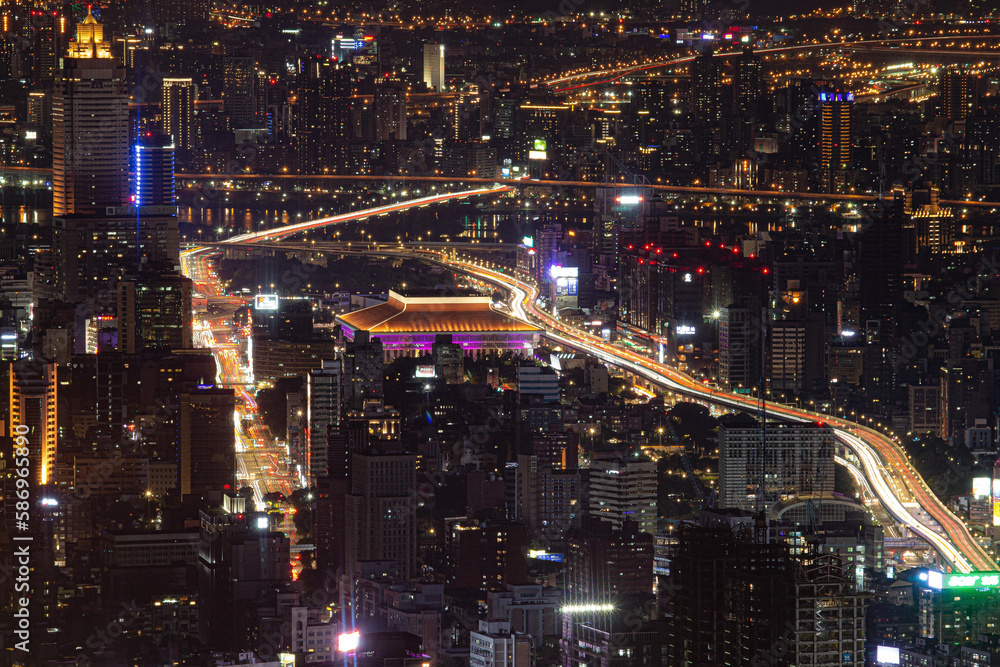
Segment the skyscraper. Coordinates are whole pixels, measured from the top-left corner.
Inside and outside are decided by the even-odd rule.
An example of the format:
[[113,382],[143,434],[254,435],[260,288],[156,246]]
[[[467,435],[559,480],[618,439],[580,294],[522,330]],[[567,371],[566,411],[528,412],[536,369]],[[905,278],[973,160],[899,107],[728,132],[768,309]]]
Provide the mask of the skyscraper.
[[763,92],[762,62],[759,56],[755,55],[751,47],[746,47],[743,52],[736,60],[733,81],[733,111],[737,116],[748,120],[755,119],[758,114],[759,103]]
[[322,368],[311,371],[308,375],[307,394],[307,416],[309,433],[307,458],[308,474],[312,482],[329,474],[329,437],[330,427],[336,427],[340,425],[343,402],[342,375],[342,362],[338,359],[322,361]]
[[151,207],[164,208],[163,213],[167,213],[175,204],[175,144],[170,136],[148,134],[138,139],[133,152],[132,168],[133,172],[131,200],[135,206],[149,211]]
[[353,91],[354,68],[337,62],[325,56],[318,54],[302,61],[297,79],[298,96],[294,109],[295,140],[298,169],[301,174],[344,173],[348,167],[349,145],[351,126],[351,98]]
[[430,88],[437,92],[444,92],[446,88],[445,79],[445,45],[436,43],[431,44],[424,44],[423,51],[423,81]]
[[257,88],[256,62],[248,56],[227,56],[224,61],[223,105],[229,120],[229,130],[265,127],[262,111],[258,108],[256,92]]
[[404,578],[413,575],[416,561],[416,455],[402,453],[380,454],[366,454],[354,453],[352,459],[351,482],[352,492],[346,497],[345,520],[346,527],[345,564],[351,576],[358,571],[358,564],[364,561],[395,561],[398,575]]
[[700,55],[691,63],[690,70],[692,86],[693,104],[695,119],[700,123],[714,123],[718,122],[722,109],[722,76],[720,60],[716,58],[710,53],[705,53]]
[[[20,434],[27,438],[32,483],[44,486],[55,483],[58,429],[57,416],[57,369],[55,364],[25,360],[16,362],[11,365],[9,376],[10,438]],[[16,430],[18,426],[27,428],[27,433],[20,433]]]
[[179,486],[181,494],[201,496],[207,499],[216,499],[235,486],[235,434],[233,426],[233,416],[235,409],[235,395],[232,389],[210,387],[196,389],[182,393],[179,400],[180,412],[179,427],[180,431]]
[[982,76],[959,69],[942,71],[939,76],[939,88],[938,92],[940,115],[950,120],[962,120],[974,114],[982,91]]
[[193,124],[194,116],[194,102],[197,90],[191,78],[168,77],[163,79],[161,91],[162,128],[164,133],[172,138],[178,149],[189,150],[193,149],[195,145],[195,132]]
[[851,112],[853,105],[853,94],[837,90],[819,92],[820,168],[825,169],[846,169],[850,167],[852,142],[851,133]]
[[728,390],[744,393],[755,387],[759,387],[762,379],[762,342],[764,338],[763,323],[759,309],[733,304],[720,310],[719,323],[719,384]]
[[382,77],[375,80],[374,110],[375,114],[375,141],[400,140],[407,140],[407,103],[406,90],[402,80],[394,77]]
[[117,207],[126,204],[128,179],[128,146],[129,140],[127,98],[122,70],[112,55],[110,43],[104,40],[103,27],[88,11],[87,18],[77,26],[77,39],[70,46],[55,80],[53,102],[53,216],[77,214],[104,214],[106,207]]
[[134,278],[122,280],[118,284],[118,349],[128,354],[133,354],[146,350],[170,350],[192,348],[192,281],[182,274],[172,271],[148,271]]

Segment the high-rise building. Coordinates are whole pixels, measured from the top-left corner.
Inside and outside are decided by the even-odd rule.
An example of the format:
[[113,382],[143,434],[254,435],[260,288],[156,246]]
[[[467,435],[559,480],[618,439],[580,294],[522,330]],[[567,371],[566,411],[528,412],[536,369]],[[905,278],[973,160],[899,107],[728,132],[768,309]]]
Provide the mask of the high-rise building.
[[133,175],[131,193],[131,203],[141,210],[155,210],[160,214],[169,212],[176,204],[174,171],[175,165],[175,144],[170,136],[148,134],[138,140],[133,151],[132,168]]
[[351,493],[345,497],[345,566],[352,580],[359,572],[359,564],[365,561],[395,561],[397,575],[406,579],[414,573],[416,562],[416,455],[402,453],[372,454],[353,453],[351,469]]
[[852,161],[851,116],[854,98],[853,94],[839,90],[824,91],[818,92],[819,115],[820,169],[841,170],[850,168]]
[[428,43],[423,45],[423,81],[429,88],[436,92],[444,92],[446,89],[445,70],[445,45],[436,43]]
[[246,56],[227,56],[224,61],[223,105],[229,120],[229,130],[263,128],[265,124],[262,111],[258,102],[257,91],[258,87],[257,64],[253,58]]
[[335,61],[326,56],[318,54],[301,61],[297,79],[298,95],[294,110],[295,137],[298,171],[305,174],[344,173],[348,167],[349,145],[352,130],[351,119],[352,96],[354,88],[355,68]]
[[172,138],[178,149],[191,150],[196,146],[196,134],[194,122],[194,101],[197,95],[197,89],[190,77],[165,77],[162,82],[161,97],[162,128],[164,133]]
[[[339,426],[343,409],[343,375],[341,359],[323,360],[321,368],[309,372],[307,383],[307,411],[308,433],[307,471],[311,482],[330,474],[329,466],[329,438],[330,428]],[[346,477],[346,470],[335,471],[337,477]]]
[[346,343],[343,359],[344,386],[343,395],[345,409],[352,410],[362,409],[367,401],[380,400],[383,396],[384,362],[384,346],[379,338],[372,339],[367,332],[357,331],[353,341]]
[[767,424],[763,429],[758,421],[747,415],[728,415],[721,420],[719,431],[719,479],[718,494],[720,507],[757,511],[765,510],[774,502],[798,495],[833,493],[835,439],[831,427],[818,424]]
[[407,100],[405,83],[397,77],[381,77],[375,80],[374,108],[375,116],[374,140],[378,142],[390,140],[407,140]]
[[128,150],[129,138],[127,97],[122,69],[112,56],[110,43],[104,40],[103,28],[89,12],[86,19],[77,26],[77,38],[70,46],[56,77],[53,99],[53,216],[75,214],[104,214],[107,208],[126,205],[128,180]]
[[518,368],[517,386],[519,396],[524,397],[535,395],[541,398],[544,403],[558,403],[560,398],[559,383],[559,377],[552,368],[539,366],[532,363],[522,363]]
[[615,452],[594,452],[588,474],[588,515],[609,523],[619,530],[627,520],[637,522],[639,532],[655,534],[657,517],[657,480],[656,463],[645,457],[638,457]]
[[180,494],[193,495],[216,501],[227,491],[235,488],[235,434],[233,424],[233,417],[235,409],[235,395],[232,389],[208,387],[195,389],[182,393],[179,398],[179,413],[180,445],[178,473]]
[[10,437],[22,436],[27,439],[32,483],[44,486],[55,483],[58,436],[57,407],[57,364],[23,360],[11,364],[9,374]]
[[177,271],[147,271],[134,278],[121,280],[118,284],[118,349],[128,354],[151,350],[165,350],[186,349],[192,347],[192,281]]
[[763,374],[762,359],[762,350],[764,338],[762,313],[760,309],[733,304],[720,310],[719,323],[719,384],[728,390],[746,394],[753,388],[760,388]]
[[200,512],[201,525],[198,568],[199,582],[199,627],[202,642],[216,650],[238,651],[254,644],[251,638],[257,607],[269,604],[273,610],[278,593],[285,592],[291,580],[290,541],[284,534],[270,529],[266,514],[247,512],[244,498],[227,496],[223,508],[212,508]]
[[764,83],[762,71],[762,61],[760,57],[754,54],[751,47],[746,47],[741,55],[736,59],[733,80],[733,112],[739,118],[752,120],[757,118],[759,110],[759,103],[764,91]]
[[710,53],[706,53],[698,56],[691,64],[690,68],[692,87],[694,113],[696,121],[705,124],[717,123],[721,115],[723,95],[721,61]]
[[470,667],[520,667],[531,663],[531,640],[527,635],[511,632],[510,622],[480,620],[478,631],[470,631]]
[[33,84],[51,84],[55,77],[59,67],[59,60],[68,39],[67,29],[69,21],[65,13],[50,9],[34,9],[31,13],[31,25]]
[[981,75],[959,69],[957,70],[944,70],[939,75],[939,88],[938,92],[940,115],[950,120],[962,120],[974,114],[982,92],[982,79]]
[[112,293],[118,280],[125,276],[162,263],[169,266],[179,265],[179,230],[177,216],[169,215],[151,217],[144,215],[138,218],[134,209],[122,207],[112,209],[115,215],[103,216],[84,216],[74,215],[54,218],[53,223],[53,245],[57,259],[55,281],[56,293],[66,301],[72,302],[104,293]]

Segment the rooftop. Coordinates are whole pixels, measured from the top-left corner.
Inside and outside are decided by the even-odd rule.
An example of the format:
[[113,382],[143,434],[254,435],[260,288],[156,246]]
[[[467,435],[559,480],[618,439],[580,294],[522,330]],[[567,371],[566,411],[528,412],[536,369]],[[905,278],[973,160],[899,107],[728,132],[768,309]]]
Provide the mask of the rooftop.
[[536,332],[542,329],[493,308],[490,296],[481,293],[428,290],[413,290],[405,292],[390,291],[388,302],[339,316],[338,321],[356,330],[368,331],[373,334],[383,334],[413,332],[430,333],[495,332]]

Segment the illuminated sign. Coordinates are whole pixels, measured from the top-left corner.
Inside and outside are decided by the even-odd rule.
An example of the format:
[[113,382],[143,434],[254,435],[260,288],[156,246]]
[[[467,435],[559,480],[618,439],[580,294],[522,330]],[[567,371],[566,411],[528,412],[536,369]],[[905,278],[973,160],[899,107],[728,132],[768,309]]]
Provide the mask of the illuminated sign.
[[549,270],[549,274],[552,279],[565,278],[578,278],[579,271],[578,267],[565,267],[557,265],[552,265]]
[[1000,572],[976,572],[967,574],[955,574],[943,575],[943,588],[984,588],[982,587],[996,588],[1000,587]]
[[547,154],[545,151],[529,150],[528,155],[529,160],[547,160]]
[[534,150],[543,152],[547,150],[546,142],[545,139],[534,139],[533,146]]
[[356,631],[352,633],[343,633],[338,636],[337,646],[337,650],[342,653],[356,650],[360,642],[360,631]]
[[609,612],[614,610],[614,606],[609,603],[595,603],[593,604],[585,604],[565,605],[559,610],[565,614],[569,614],[595,612]]
[[543,550],[529,550],[528,555],[529,558],[545,561],[554,562],[563,562],[563,553],[549,553]]
[[33,140],[37,139],[37,131],[31,130],[26,130],[25,133],[25,139],[28,140]]
[[943,575],[941,572],[933,571],[928,571],[927,574],[927,579],[926,579],[928,587],[940,590],[943,586]]
[[988,477],[979,477],[972,480],[972,495],[977,498],[984,498],[990,495],[991,487],[991,479]]
[[264,530],[269,528],[269,519],[265,516],[261,516],[256,519],[256,527],[259,529]]
[[533,160],[543,160],[547,159],[547,147],[545,139],[533,139],[532,149],[529,150],[528,157]]
[[678,325],[675,331],[677,335],[695,335],[696,331],[695,327],[686,325]]
[[254,303],[255,310],[277,310],[279,306],[279,299],[277,295],[269,294],[259,294],[255,296]]
[[279,659],[280,667],[295,667],[295,655],[290,653],[279,653],[278,657]]
[[643,200],[642,196],[632,194],[634,195],[621,195],[615,200],[619,203],[625,205],[633,205],[641,203]]
[[418,378],[436,378],[435,366],[431,365],[416,366],[415,377]]
[[522,239],[522,244],[529,248],[534,248],[534,242],[533,237],[529,236],[524,236]]
[[900,649],[896,647],[884,646],[880,645],[876,647],[876,663],[884,665],[900,665]]

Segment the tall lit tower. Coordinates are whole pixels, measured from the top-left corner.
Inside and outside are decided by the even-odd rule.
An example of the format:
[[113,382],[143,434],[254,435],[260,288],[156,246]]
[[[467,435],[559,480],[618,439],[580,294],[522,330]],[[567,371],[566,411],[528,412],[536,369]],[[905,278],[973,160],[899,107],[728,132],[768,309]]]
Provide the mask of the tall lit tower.
[[168,77],[163,79],[161,92],[162,124],[163,132],[172,138],[178,149],[193,150],[195,142],[193,122],[194,110],[194,100],[196,96],[196,89],[191,78]]
[[820,118],[820,166],[824,169],[848,169],[851,162],[851,113],[854,98],[853,94],[836,90],[819,92]]
[[424,44],[423,59],[423,79],[425,84],[436,92],[443,92],[445,89],[445,46],[442,44],[435,43],[433,44]]
[[57,364],[22,360],[12,364],[9,375],[10,437],[19,434],[18,427],[25,427],[32,479],[32,483],[42,485],[52,484],[55,480],[57,445]]
[[56,77],[53,99],[53,214],[57,216],[76,214],[103,214],[108,206],[119,207],[126,203],[128,182],[128,102],[122,70],[112,55],[111,44],[104,40],[103,26],[89,13],[77,27],[76,40],[70,44]]

